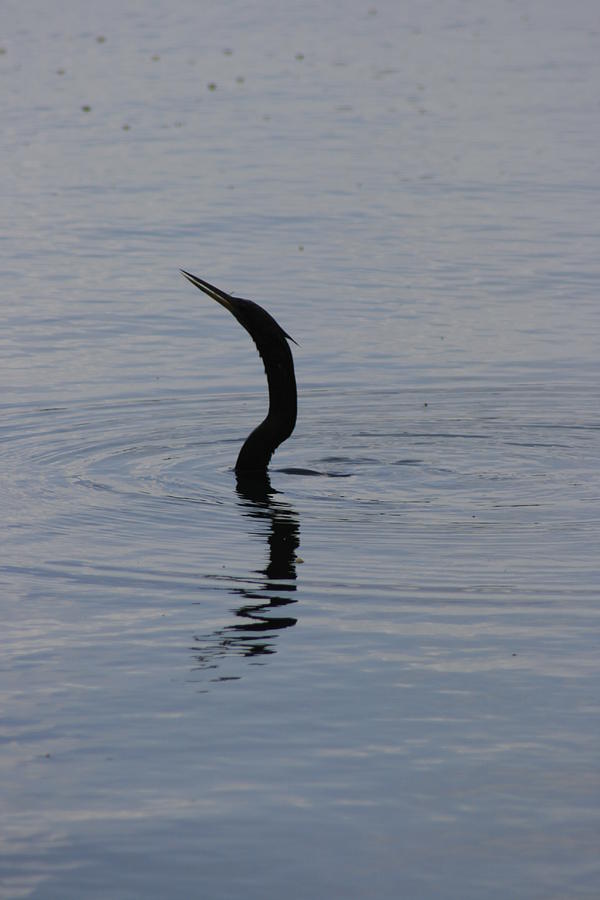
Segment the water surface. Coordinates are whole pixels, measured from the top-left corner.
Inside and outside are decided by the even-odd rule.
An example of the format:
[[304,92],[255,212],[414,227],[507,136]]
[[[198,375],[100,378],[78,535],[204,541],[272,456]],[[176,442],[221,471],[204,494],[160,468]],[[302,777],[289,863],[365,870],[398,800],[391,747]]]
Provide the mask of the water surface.
[[[2,898],[274,897],[557,898],[598,896],[598,572],[600,420],[598,414],[598,32],[594,5],[433,3],[408,10],[348,2],[287,8],[231,2],[202,9],[182,3],[86,6],[10,5],[1,63],[6,201],[2,288],[0,461],[2,492],[2,791]],[[265,376],[252,344],[231,316],[180,278],[179,266],[267,307],[294,338],[300,405],[296,433],[275,455],[268,483],[237,483],[232,469],[241,441],[266,410]]]

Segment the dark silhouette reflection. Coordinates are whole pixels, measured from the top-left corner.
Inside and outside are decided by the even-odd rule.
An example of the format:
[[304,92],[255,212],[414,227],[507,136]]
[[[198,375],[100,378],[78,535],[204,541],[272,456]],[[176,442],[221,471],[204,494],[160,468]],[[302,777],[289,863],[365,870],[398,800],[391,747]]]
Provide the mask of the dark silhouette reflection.
[[[275,653],[275,640],[278,632],[296,624],[297,618],[281,614],[284,608],[298,601],[292,596],[296,589],[296,552],[299,545],[299,522],[295,512],[272,487],[267,473],[252,475],[237,474],[238,502],[244,516],[267,523],[269,527],[268,539],[269,555],[267,567],[255,571],[260,577],[256,588],[236,587],[230,589],[231,593],[245,601],[234,611],[239,620],[207,636],[195,638],[202,649],[193,647],[198,669],[219,669],[224,658],[232,655],[251,658],[258,663],[261,658]],[[228,680],[241,677],[221,675],[212,680]]]

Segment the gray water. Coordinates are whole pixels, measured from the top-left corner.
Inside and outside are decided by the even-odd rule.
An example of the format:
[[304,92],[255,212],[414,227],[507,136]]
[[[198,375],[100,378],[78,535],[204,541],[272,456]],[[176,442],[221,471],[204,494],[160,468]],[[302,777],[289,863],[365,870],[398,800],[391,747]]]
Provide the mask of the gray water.
[[[600,24],[596,2],[430,2],[421,4],[178,2],[32,3],[5,3],[1,49],[3,210],[0,467],[2,898],[86,898],[290,898],[597,898],[599,889],[598,647],[600,452],[599,384]],[[178,276],[179,266],[268,308],[293,337],[300,401],[297,432],[274,456],[268,491],[237,485],[232,469],[241,441],[266,410],[265,375],[252,343],[233,317]],[[313,477],[279,470],[317,469]]]

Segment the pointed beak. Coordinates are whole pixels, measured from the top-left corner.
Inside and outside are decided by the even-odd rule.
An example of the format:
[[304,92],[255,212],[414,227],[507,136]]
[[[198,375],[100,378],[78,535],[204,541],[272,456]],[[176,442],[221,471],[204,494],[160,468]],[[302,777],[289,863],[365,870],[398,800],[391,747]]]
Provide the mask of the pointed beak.
[[233,298],[225,292],[219,289],[207,282],[202,280],[182,269],[180,269],[181,274],[200,290],[218,302],[231,312],[234,313],[234,307]]

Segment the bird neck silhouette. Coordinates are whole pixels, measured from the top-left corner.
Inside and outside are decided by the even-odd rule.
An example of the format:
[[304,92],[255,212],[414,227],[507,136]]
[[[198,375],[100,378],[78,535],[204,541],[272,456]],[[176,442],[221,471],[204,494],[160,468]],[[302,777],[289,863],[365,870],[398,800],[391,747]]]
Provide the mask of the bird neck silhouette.
[[297,413],[297,391],[292,354],[285,337],[281,336],[276,339],[254,332],[247,328],[254,340],[263,361],[268,384],[269,396],[269,409],[266,417],[248,436],[239,453],[235,468],[236,473],[265,471],[276,448],[292,434],[296,423]]
[[265,472],[276,448],[293,433],[297,415],[297,392],[293,360],[288,341],[293,340],[267,311],[252,301],[234,297],[181,269],[182,274],[193,284],[230,311],[251,336],[263,361],[269,389],[269,409],[266,417],[248,436],[239,453],[235,468],[236,473],[240,475]]

